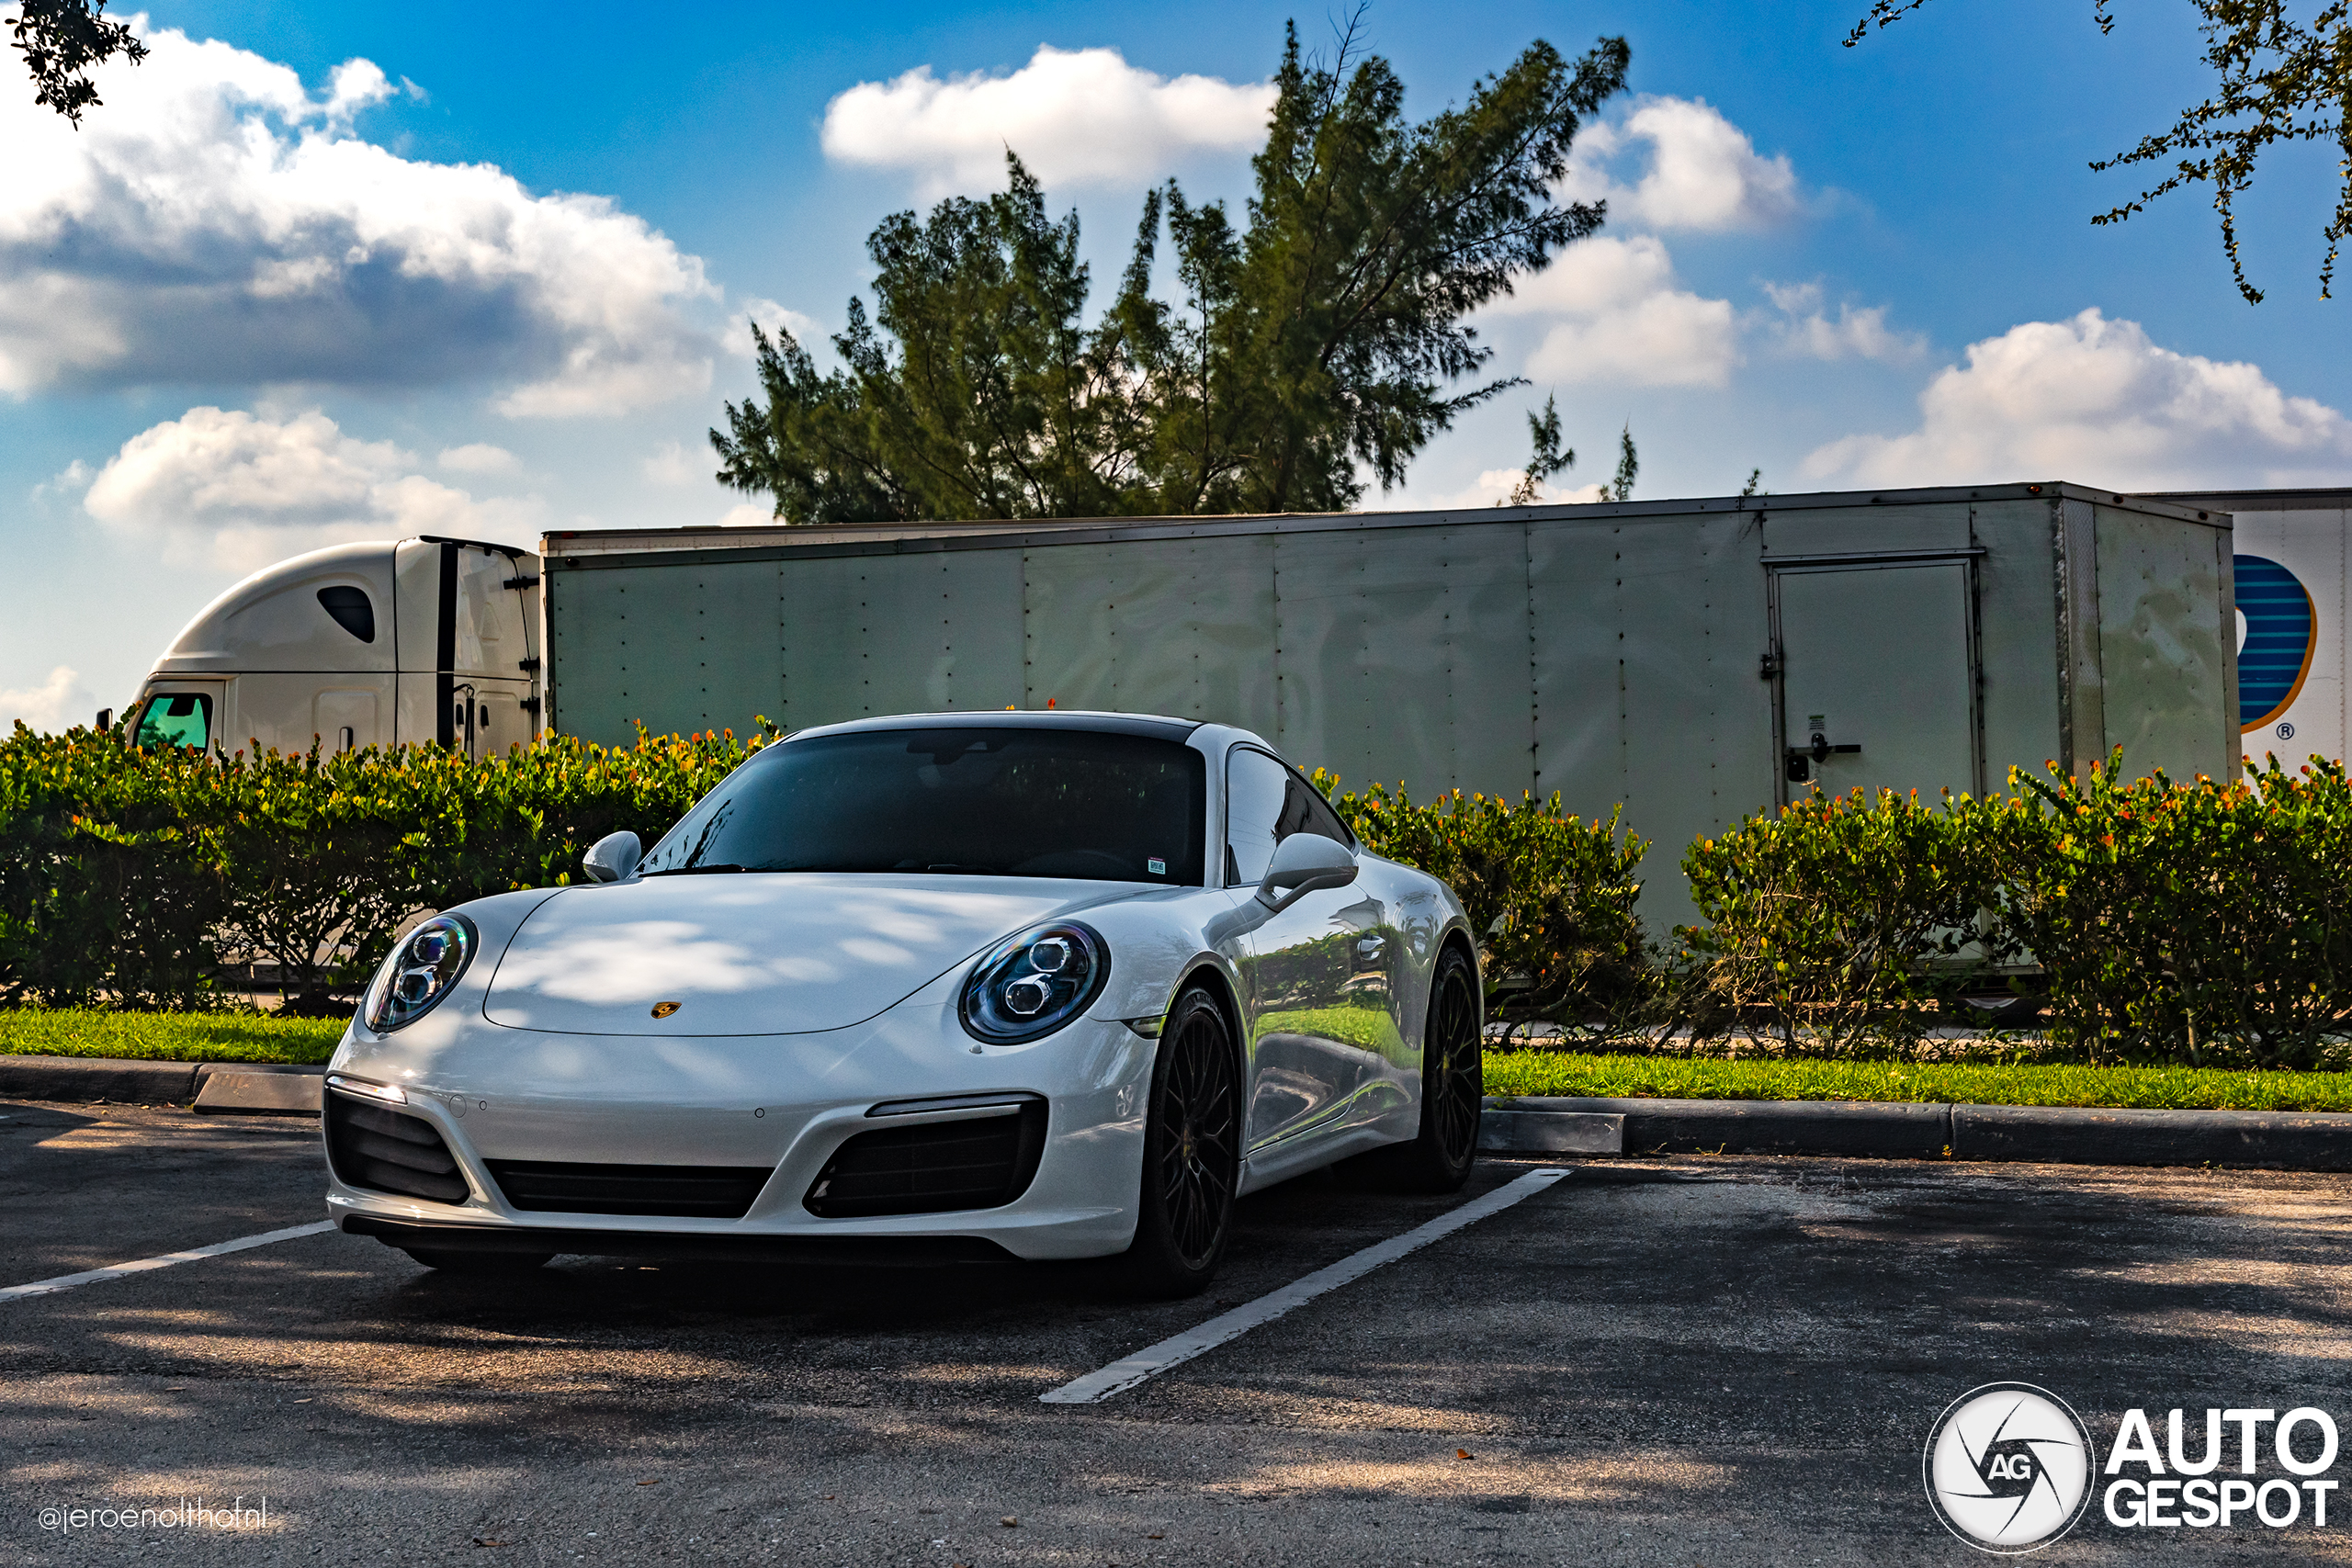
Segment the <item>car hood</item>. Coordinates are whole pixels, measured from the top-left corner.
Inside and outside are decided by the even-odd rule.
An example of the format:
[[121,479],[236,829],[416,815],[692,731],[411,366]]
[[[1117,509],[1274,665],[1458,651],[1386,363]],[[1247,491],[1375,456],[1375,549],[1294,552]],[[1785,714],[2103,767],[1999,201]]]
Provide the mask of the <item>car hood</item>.
[[[1124,885],[1009,878],[758,873],[663,877],[564,890],[529,914],[498,961],[484,999],[485,1016],[494,1024],[549,1032],[662,1037],[812,1032],[861,1023],[1027,925],[1137,892]],[[679,1004],[661,1018],[655,1008]]]

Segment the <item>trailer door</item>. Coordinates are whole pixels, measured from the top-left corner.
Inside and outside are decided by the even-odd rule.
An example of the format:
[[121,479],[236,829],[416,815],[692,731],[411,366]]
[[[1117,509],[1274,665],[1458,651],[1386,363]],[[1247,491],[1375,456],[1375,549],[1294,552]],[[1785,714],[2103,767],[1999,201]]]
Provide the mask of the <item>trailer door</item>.
[[1942,791],[1982,793],[1973,555],[1941,558],[1902,557],[1823,558],[1768,564],[1779,710],[1781,799],[1785,802],[1816,786],[1827,795],[1886,787],[1933,801]]

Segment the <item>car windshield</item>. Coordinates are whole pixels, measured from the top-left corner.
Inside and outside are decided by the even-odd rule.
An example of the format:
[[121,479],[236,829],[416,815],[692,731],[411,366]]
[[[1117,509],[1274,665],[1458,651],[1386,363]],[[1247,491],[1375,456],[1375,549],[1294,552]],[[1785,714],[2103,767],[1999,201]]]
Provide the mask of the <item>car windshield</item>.
[[785,742],[763,752],[732,773],[662,838],[641,864],[646,875],[712,872],[910,872],[1204,885],[1205,759],[1180,742],[1151,737],[1056,728],[941,728],[852,732]]

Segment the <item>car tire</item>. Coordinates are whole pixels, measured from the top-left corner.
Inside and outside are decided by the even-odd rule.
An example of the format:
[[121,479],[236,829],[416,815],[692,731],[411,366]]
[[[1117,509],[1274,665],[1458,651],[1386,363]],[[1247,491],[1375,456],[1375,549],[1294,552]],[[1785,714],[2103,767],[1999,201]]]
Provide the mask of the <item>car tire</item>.
[[1123,1260],[1126,1284],[1136,1294],[1170,1300],[1197,1293],[1213,1280],[1228,1245],[1239,1175],[1241,1120],[1237,1051],[1226,1013],[1206,987],[1187,988],[1168,1013],[1155,1058],[1148,1099],[1136,1236]]
[[480,1277],[521,1275],[536,1271],[553,1259],[554,1253],[514,1252],[410,1247],[403,1248],[413,1260],[429,1269],[453,1275]]
[[1349,1176],[1386,1190],[1430,1194],[1453,1193],[1466,1182],[1475,1162],[1483,1116],[1482,1037],[1476,966],[1458,946],[1443,949],[1432,973],[1425,1030],[1419,1131],[1414,1139],[1341,1162]]

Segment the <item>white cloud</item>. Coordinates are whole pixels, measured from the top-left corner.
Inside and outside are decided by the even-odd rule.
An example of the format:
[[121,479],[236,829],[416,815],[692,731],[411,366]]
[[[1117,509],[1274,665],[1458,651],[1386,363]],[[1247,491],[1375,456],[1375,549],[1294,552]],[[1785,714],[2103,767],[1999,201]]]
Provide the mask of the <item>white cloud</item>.
[[[1437,510],[1485,509],[1510,503],[1510,497],[1526,475],[1519,468],[1498,468],[1482,471],[1472,484],[1458,491],[1427,499],[1413,497],[1409,503],[1416,509]],[[1548,505],[1589,503],[1601,500],[1603,486],[1599,481],[1577,486],[1563,486],[1548,483],[1541,485],[1535,504]]]
[[1524,374],[1542,383],[1607,382],[1619,385],[1722,387],[1740,360],[1734,310],[1727,299],[1710,299],[1675,288],[1672,260],[1662,242],[1647,234],[1623,239],[1604,235],[1577,243],[1512,295],[1487,306],[1487,316],[1549,316],[1556,320],[1527,361]]
[[9,733],[19,720],[37,731],[58,732],[76,725],[91,724],[98,704],[75,670],[60,664],[52,669],[45,682],[37,686],[0,690],[0,737]]
[[1237,84],[1193,73],[1169,79],[1127,63],[1115,49],[1065,51],[1041,45],[1026,66],[1001,77],[978,73],[941,80],[925,65],[886,83],[862,83],[829,103],[820,133],[824,152],[836,162],[909,171],[925,197],[1001,188],[1005,151],[1010,146],[1050,188],[1075,184],[1148,183],[1166,174],[1170,162],[1190,154],[1246,152],[1262,143],[1276,90],[1270,83]]
[[519,471],[522,463],[514,454],[499,446],[484,443],[472,443],[444,449],[436,456],[435,462],[439,467],[456,472],[488,475],[510,474]]
[[0,141],[11,153],[0,171],[0,390],[89,389],[143,384],[424,385],[479,379],[504,389],[499,407],[511,415],[610,414],[707,389],[714,344],[680,317],[679,307],[717,296],[697,259],[603,197],[532,194],[495,166],[410,162],[352,134],[351,118],[395,92],[379,69],[361,59],[335,68],[323,98],[311,97],[293,70],[217,41],[195,42],[175,29],[148,29],[151,57],[134,72],[117,63],[98,73],[107,105],[78,131],[21,93],[0,96]]
[[1827,445],[1808,455],[1803,470],[1808,479],[1866,484],[1967,483],[2035,478],[2075,480],[2121,490],[2339,484],[2352,477],[2352,420],[2312,399],[2288,396],[2251,363],[2218,361],[2161,348],[2133,321],[2108,321],[2094,308],[2064,321],[2025,323],[1968,346],[1966,367],[1946,367],[1921,394],[1921,425],[1902,436],[1855,435]]
[[89,514],[112,529],[156,543],[169,561],[249,570],[322,544],[429,532],[477,537],[526,535],[537,514],[535,501],[481,500],[414,473],[415,457],[390,442],[367,442],[346,434],[324,412],[308,412],[281,421],[201,406],[132,437],[98,472],[83,501]]
[[1924,334],[1893,332],[1885,323],[1886,306],[1859,308],[1842,302],[1834,320],[1824,311],[1821,287],[1816,284],[1783,285],[1768,282],[1762,288],[1786,319],[1774,324],[1773,331],[1784,351],[1825,360],[1854,358],[1900,363],[1923,355],[1927,346]]
[[396,95],[386,74],[374,62],[356,57],[339,65],[329,73],[329,97],[322,108],[327,122],[347,125],[359,113]]
[[75,495],[87,489],[96,473],[84,460],[77,458],[51,479],[32,486],[31,495],[36,502],[43,501],[52,496]]
[[755,321],[773,336],[779,325],[789,332],[804,349],[816,353],[828,348],[828,338],[821,325],[815,319],[762,297],[744,299],[742,307],[730,317],[720,341],[727,352],[749,359],[757,352],[751,328]]
[[771,507],[750,503],[740,503],[732,507],[718,520],[720,526],[757,526],[773,525],[778,522]]
[[662,442],[653,453],[640,461],[640,471],[650,482],[666,486],[680,487],[689,485],[707,475],[711,464],[700,452],[691,452],[679,441],[673,439]]
[[[1797,215],[1802,206],[1795,175],[1786,154],[1760,157],[1748,136],[1703,100],[1645,96],[1622,121],[1595,124],[1579,132],[1560,192],[1574,200],[1607,199],[1612,223],[1662,230],[1730,231],[1763,228]],[[1618,184],[1610,168],[1639,144],[1646,151],[1646,168],[1631,186]]]

